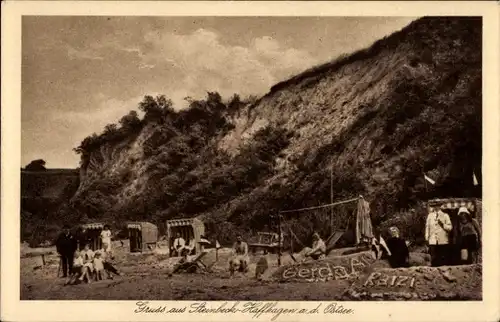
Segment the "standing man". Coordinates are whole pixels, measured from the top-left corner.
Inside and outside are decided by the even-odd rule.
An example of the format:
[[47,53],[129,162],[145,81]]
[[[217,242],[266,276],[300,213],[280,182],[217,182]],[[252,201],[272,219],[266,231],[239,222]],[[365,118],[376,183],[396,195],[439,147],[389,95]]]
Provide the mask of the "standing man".
[[449,234],[453,228],[448,214],[439,209],[429,213],[426,222],[425,238],[429,246],[429,250],[431,258],[431,266],[439,266],[446,265],[449,254],[447,254],[449,250],[448,246],[449,242]]
[[62,264],[63,277],[67,277],[70,272],[72,271],[74,254],[77,248],[77,241],[75,237],[71,234],[69,225],[64,225],[62,233],[58,237],[56,243],[56,248],[61,260]]

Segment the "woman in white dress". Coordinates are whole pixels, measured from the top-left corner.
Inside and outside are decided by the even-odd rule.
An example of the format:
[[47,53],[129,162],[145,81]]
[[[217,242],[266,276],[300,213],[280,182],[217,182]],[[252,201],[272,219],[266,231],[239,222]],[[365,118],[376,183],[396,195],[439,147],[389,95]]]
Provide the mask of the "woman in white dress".
[[92,282],[91,281],[91,277],[94,270],[93,261],[94,257],[94,253],[90,248],[89,244],[86,244],[84,248],[80,253],[83,259],[83,270],[82,274],[78,280],[83,281],[85,277],[86,278],[88,283]]
[[105,244],[108,247],[105,249],[107,253],[111,251],[111,231],[109,226],[108,225],[104,225],[104,227],[100,235],[103,248]]

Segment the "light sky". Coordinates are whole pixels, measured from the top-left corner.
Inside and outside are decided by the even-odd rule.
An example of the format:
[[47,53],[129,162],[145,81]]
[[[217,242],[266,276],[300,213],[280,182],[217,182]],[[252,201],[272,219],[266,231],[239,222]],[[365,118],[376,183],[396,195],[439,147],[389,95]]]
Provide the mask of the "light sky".
[[367,47],[378,39],[402,28],[415,19],[410,17],[198,17],[34,17],[24,16],[22,26],[22,167],[34,159],[44,159],[48,168],[72,168],[78,166],[79,158],[72,150],[88,135],[101,132],[106,124],[115,123],[130,110],[137,110],[137,106],[144,95],[161,93],[172,99],[177,109],[184,108],[184,97],[202,98],[207,91],[218,91],[224,98],[238,92],[241,96],[263,95],[276,83],[313,66],[333,59],[344,53]]

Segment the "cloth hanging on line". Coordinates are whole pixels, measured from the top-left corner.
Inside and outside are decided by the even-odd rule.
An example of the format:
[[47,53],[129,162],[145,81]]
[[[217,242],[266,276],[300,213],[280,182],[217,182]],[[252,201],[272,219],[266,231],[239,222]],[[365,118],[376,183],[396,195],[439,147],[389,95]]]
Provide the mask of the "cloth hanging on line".
[[359,244],[362,239],[366,238],[370,240],[373,238],[373,229],[370,216],[370,208],[369,203],[362,198],[360,198],[358,202],[357,208],[356,225],[356,244]]

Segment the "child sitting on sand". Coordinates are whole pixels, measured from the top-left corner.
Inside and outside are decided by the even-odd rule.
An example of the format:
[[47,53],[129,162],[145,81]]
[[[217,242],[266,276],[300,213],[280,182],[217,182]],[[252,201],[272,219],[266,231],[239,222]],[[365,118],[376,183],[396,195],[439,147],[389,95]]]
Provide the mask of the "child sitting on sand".
[[98,250],[98,253],[97,251],[93,260],[93,265],[95,273],[95,279],[96,281],[103,280],[104,271],[103,258],[101,258],[101,254]]
[[66,284],[71,284],[75,283],[82,274],[83,267],[84,263],[83,258],[80,252],[76,251],[74,255],[73,263],[73,267],[68,280]]

